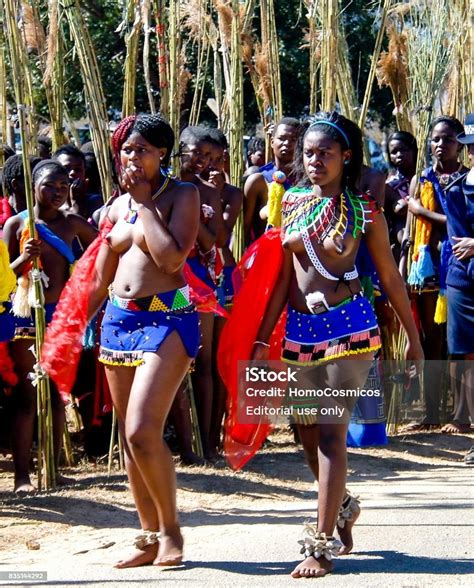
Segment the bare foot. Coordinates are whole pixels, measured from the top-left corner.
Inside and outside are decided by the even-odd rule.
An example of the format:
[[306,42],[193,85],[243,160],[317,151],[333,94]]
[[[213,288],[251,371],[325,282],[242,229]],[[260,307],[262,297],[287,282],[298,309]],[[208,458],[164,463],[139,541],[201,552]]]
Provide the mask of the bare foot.
[[461,434],[470,432],[470,425],[466,424],[462,424],[455,421],[453,421],[445,425],[441,428],[441,433],[448,434]]
[[[344,523],[344,526],[339,526],[339,518],[336,529],[343,545],[339,551],[339,555],[346,555],[350,553],[353,547],[352,529],[360,514],[360,506],[356,500],[352,500],[350,503],[350,509],[349,518],[342,519]],[[343,508],[345,503],[343,501]]]
[[428,422],[422,421],[418,423],[412,423],[404,427],[404,432],[423,432],[427,431],[436,430],[440,428],[440,424],[433,424]]
[[135,549],[132,553],[128,558],[119,560],[113,567],[121,569],[125,568],[136,567],[146,565],[151,565],[157,557],[159,543],[154,543],[156,544],[147,545],[141,549]]
[[332,572],[334,568],[333,562],[328,560],[323,556],[317,559],[312,556],[309,556],[296,567],[290,575],[294,578],[305,578],[322,577]]
[[32,484],[30,480],[29,475],[23,478],[19,478],[15,479],[14,490],[15,494],[20,497],[30,495],[36,494],[36,488]]
[[182,564],[183,554],[183,538],[179,529],[175,533],[167,535],[161,533],[160,538],[158,554],[153,563],[155,566],[178,566]]

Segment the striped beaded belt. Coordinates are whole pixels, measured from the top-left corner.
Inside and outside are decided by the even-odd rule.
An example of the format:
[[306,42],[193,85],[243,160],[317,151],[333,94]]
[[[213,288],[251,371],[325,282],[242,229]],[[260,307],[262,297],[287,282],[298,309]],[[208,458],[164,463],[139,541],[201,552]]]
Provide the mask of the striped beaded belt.
[[190,311],[194,310],[194,304],[190,301],[189,292],[189,285],[186,285],[181,288],[174,290],[144,297],[131,299],[127,298],[122,298],[118,296],[110,288],[109,295],[109,299],[113,305],[123,309],[137,311],[166,312],[177,312]]

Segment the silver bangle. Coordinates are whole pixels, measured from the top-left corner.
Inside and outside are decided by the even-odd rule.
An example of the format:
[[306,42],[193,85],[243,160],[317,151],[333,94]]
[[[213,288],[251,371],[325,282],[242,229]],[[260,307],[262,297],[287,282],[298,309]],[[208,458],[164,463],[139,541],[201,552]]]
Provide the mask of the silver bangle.
[[262,341],[255,341],[253,345],[255,345],[259,344],[264,346],[268,348],[270,348],[270,344]]

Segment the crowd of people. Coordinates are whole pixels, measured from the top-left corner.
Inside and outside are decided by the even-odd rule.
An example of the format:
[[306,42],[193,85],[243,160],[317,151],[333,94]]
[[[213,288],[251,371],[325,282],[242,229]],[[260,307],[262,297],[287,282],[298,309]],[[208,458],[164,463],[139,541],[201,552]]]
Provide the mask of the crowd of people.
[[[317,374],[333,389],[343,379],[356,388],[364,385],[373,356],[390,359],[390,350],[383,349],[379,323],[401,325],[406,337],[405,358],[419,365],[425,359],[473,359],[474,303],[474,115],[467,115],[464,126],[454,117],[442,116],[433,120],[430,131],[431,161],[418,182],[415,174],[418,146],[411,133],[396,131],[387,141],[388,177],[363,164],[363,136],[356,124],[336,112],[320,113],[306,121],[285,117],[274,125],[271,138],[272,159],[266,163],[264,139],[250,140],[243,191],[230,183],[228,145],[225,135],[217,128],[190,125],[181,131],[178,153],[173,154],[174,134],[161,114],[130,116],[119,123],[111,138],[116,190],[111,200],[103,204],[92,146],[63,145],[53,155],[47,138],[42,139],[38,157],[31,157],[36,234],[28,234],[23,159],[5,146],[1,201],[2,259],[8,260],[1,290],[0,324],[3,386],[10,395],[14,418],[11,444],[15,473],[14,490],[19,494],[34,493],[29,470],[37,397],[29,376],[36,360],[29,349],[35,336],[35,321],[27,300],[33,259],[39,259],[44,283],[47,335],[45,369],[70,357],[58,357],[62,339],[82,307],[94,339],[76,360],[89,367],[79,370],[73,392],[92,398],[96,422],[110,393],[124,445],[126,469],[142,530],[129,557],[118,562],[116,567],[180,565],[183,557],[183,542],[176,509],[176,478],[172,456],[164,439],[166,427],[172,425],[183,464],[214,462],[222,452],[224,417],[235,428],[235,366],[229,365],[230,349],[239,349],[239,359],[264,360],[275,357],[292,366],[329,366]],[[352,528],[360,512],[358,500],[346,489],[348,422],[333,423],[305,417],[292,422],[318,485],[318,522],[306,526],[302,547],[303,560],[292,573],[294,577],[320,577],[333,570],[333,557],[351,552]],[[443,430],[448,433],[466,432],[474,416],[474,372],[469,363],[452,365],[464,373],[455,391],[453,417]],[[441,376],[434,363],[424,372],[426,415],[413,429],[440,426]],[[52,386],[54,446],[58,466],[64,425],[64,404],[56,386]],[[232,255],[233,232],[241,211],[246,252],[242,262]],[[202,455],[193,450],[193,428],[187,386],[191,377]],[[171,175],[172,157],[179,158],[179,177]],[[470,169],[462,164],[464,145],[468,150]],[[367,296],[367,280],[377,294],[374,301]],[[84,337],[85,321],[73,336]],[[71,304],[71,291],[83,302]],[[344,405],[349,414],[355,405],[352,400]],[[250,289],[256,276],[261,289]],[[58,473],[57,483],[67,482]]]

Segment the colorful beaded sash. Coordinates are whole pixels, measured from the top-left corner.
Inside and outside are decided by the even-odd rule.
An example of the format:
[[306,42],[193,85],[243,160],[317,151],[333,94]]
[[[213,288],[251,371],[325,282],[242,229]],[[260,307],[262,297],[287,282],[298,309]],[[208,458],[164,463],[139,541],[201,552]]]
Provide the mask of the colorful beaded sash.
[[166,312],[172,312],[195,309],[190,299],[189,294],[189,285],[186,285],[178,289],[145,297],[132,299],[122,298],[114,294],[111,288],[109,292],[109,298],[112,304],[123,309],[137,311]]

